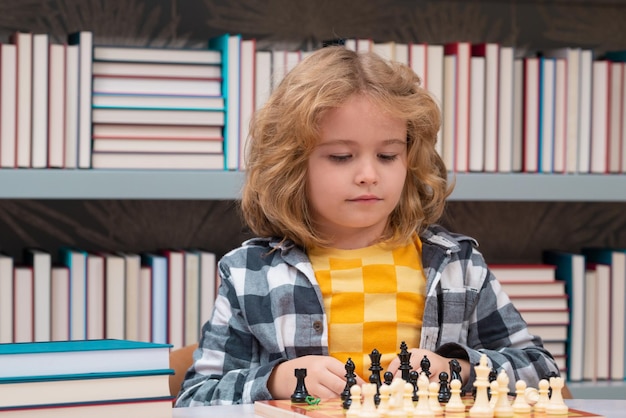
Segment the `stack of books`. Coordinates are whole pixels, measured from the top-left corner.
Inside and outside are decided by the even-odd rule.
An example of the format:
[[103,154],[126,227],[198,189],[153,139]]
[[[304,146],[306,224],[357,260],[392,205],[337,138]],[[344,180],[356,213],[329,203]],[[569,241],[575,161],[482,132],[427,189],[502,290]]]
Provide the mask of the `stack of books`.
[[549,350],[556,360],[562,375],[567,375],[567,354],[568,334],[570,322],[569,298],[564,281],[556,280],[556,266],[549,264],[499,264],[490,266],[490,270],[498,280],[516,308],[520,311],[523,319],[527,322],[529,331],[533,334],[542,338],[545,348]]
[[154,418],[171,418],[173,397],[169,394],[169,376],[174,373],[169,367],[169,345],[121,340],[92,340],[85,341],[0,344],[0,415],[5,418],[37,417],[56,418],[89,417],[93,418],[118,416],[125,417],[144,416]]
[[224,155],[222,130],[225,124],[225,105],[222,88],[222,54],[217,50],[142,48],[115,46],[95,46],[93,52],[93,147],[92,168],[197,169],[224,169]]

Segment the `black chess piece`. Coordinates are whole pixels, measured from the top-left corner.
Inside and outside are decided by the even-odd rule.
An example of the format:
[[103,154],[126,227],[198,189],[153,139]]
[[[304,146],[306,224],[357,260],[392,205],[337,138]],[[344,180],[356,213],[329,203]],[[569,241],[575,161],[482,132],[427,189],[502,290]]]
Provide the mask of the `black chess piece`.
[[291,396],[291,402],[296,403],[306,403],[306,399],[309,395],[309,394],[306,388],[305,382],[305,378],[307,374],[307,368],[298,368],[293,371],[297,379],[297,383],[294,392]]
[[409,383],[411,383],[413,387],[412,398],[412,402],[417,402],[419,399],[417,382],[419,377],[419,373],[415,370],[411,370],[409,374]]
[[399,370],[401,371],[401,378],[407,382],[409,381],[409,373],[412,368],[410,362],[410,358],[412,353],[408,351],[408,347],[403,340],[400,346],[400,352],[398,355],[400,362]]
[[346,378],[346,384],[343,391],[340,395],[340,397],[343,402],[343,409],[349,409],[351,402],[351,397],[350,391],[351,387],[357,383],[356,379],[356,375],[354,372],[355,364],[349,357],[345,365],[346,374],[344,375]]
[[[463,387],[463,382],[461,374],[461,366],[457,359],[453,359],[449,361],[450,371],[450,381],[455,380],[455,379],[460,381],[461,383],[461,387]],[[461,396],[465,396],[465,392],[463,389],[461,392]]]
[[430,368],[431,364],[427,356],[425,354],[424,356],[420,363],[421,371],[421,373],[427,374],[426,375],[429,379],[431,375]]
[[390,385],[392,383],[394,376],[392,372],[386,371],[383,376],[384,382],[386,385]]
[[[488,375],[488,380],[490,384],[493,381],[497,380],[497,371],[496,369],[492,367]],[[490,400],[491,398],[491,389],[490,385],[487,389],[488,397]]]
[[369,355],[371,363],[369,370],[372,372],[369,378],[370,383],[376,384],[376,393],[374,396],[374,401],[377,406],[380,402],[380,393],[379,389],[381,385],[381,376],[380,374],[383,369],[380,362],[381,358],[381,353],[377,349],[373,349]]
[[449,386],[448,377],[448,373],[444,372],[440,372],[439,377],[439,386],[440,384],[438,395],[438,401],[441,403],[446,403],[450,400],[451,392]]

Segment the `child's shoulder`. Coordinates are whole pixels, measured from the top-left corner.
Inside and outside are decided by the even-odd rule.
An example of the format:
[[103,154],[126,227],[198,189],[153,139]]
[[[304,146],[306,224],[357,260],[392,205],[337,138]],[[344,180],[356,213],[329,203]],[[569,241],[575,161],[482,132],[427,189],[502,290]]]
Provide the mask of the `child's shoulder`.
[[239,264],[244,263],[249,266],[252,261],[256,260],[257,263],[272,264],[284,262],[291,263],[295,263],[307,260],[306,255],[300,248],[290,241],[274,237],[255,237],[245,241],[238,247],[231,250],[222,257],[221,262],[225,262],[231,264]]
[[454,251],[458,251],[464,248],[474,248],[478,247],[478,243],[474,238],[460,233],[452,232],[438,224],[433,224],[426,228],[427,229],[420,234],[420,239],[424,242],[442,246]]

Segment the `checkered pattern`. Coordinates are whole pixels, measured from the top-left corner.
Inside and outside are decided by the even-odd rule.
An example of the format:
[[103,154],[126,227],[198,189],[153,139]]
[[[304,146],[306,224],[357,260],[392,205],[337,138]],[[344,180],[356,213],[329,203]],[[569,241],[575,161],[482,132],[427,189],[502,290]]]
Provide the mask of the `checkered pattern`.
[[350,357],[355,365],[357,374],[366,379],[369,375],[370,360],[369,355],[375,347],[382,355],[381,363],[384,370],[396,355],[403,340],[410,347],[418,347],[424,306],[426,281],[421,266],[421,243],[416,235],[414,242],[391,251],[379,245],[357,250],[315,249],[309,251],[309,256],[323,296],[324,306],[329,324],[329,354],[345,363]]
[[[220,286],[212,317],[203,326],[198,350],[194,351],[194,363],[186,375],[175,406],[215,405],[252,402],[272,398],[266,386],[270,374],[278,363],[306,355],[328,355],[327,321],[322,294],[307,254],[291,242],[276,238],[259,238],[250,240],[224,256],[219,263]],[[516,379],[525,380],[530,385],[536,385],[540,377],[559,371],[553,359],[542,346],[541,339],[530,335],[525,323],[489,270],[474,241],[468,237],[451,233],[439,226],[431,226],[419,236],[422,243],[421,261],[428,288],[424,309],[420,346],[446,357],[468,357],[471,364],[479,362],[482,354],[488,355],[490,366],[507,370],[513,392]],[[470,370],[470,377],[463,388],[471,392],[474,375]]]

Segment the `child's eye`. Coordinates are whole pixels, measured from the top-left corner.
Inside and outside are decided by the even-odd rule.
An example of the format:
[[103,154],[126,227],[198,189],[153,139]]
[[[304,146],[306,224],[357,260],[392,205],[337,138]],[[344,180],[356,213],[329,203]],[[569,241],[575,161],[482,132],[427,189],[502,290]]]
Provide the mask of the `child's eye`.
[[330,156],[329,154],[329,159],[336,162],[345,162],[349,160],[352,156],[351,154],[331,154]]
[[398,158],[398,154],[379,154],[378,157],[379,158],[384,161],[387,162],[393,161],[397,159]]

